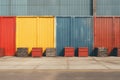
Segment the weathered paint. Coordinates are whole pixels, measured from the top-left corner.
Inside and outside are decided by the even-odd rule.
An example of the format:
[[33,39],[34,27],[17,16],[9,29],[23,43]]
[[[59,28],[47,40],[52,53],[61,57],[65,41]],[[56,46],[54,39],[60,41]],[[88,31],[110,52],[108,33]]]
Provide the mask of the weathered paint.
[[93,22],[92,20],[94,20],[90,17],[74,17],[76,18],[72,18],[72,22],[70,34],[71,35],[70,40],[70,45],[75,48],[75,55],[78,56],[78,48],[81,47],[88,47],[89,51],[89,55],[92,55],[93,43],[93,24],[92,26]]
[[108,49],[108,56],[114,47],[114,33],[113,22],[113,18],[111,17],[98,17],[93,19],[95,19],[95,20],[94,24],[95,22],[94,27],[94,45],[95,49],[97,47],[104,47]]
[[40,17],[39,16],[38,20],[37,24],[38,22],[37,31],[37,45],[38,47],[42,47],[44,52],[46,49],[47,48],[54,48],[54,17]]
[[70,30],[71,22],[71,18],[69,17],[57,17],[56,21],[57,20],[56,34],[56,39],[57,37],[56,41],[57,55],[60,56],[64,56],[64,47],[69,47],[70,45]]
[[92,19],[93,18],[85,17],[73,17],[75,18],[71,17],[57,17],[57,31],[56,29],[57,37],[57,53],[59,56],[63,56],[64,47],[74,47],[75,49],[75,53],[77,57],[78,52],[78,48],[81,47],[88,47],[89,49],[89,55],[92,55],[93,41],[93,33],[92,33],[93,31],[92,22],[93,24]]
[[17,49],[19,47],[25,47],[29,48],[29,53],[32,49],[32,47],[36,47],[36,32],[37,22],[37,18],[35,17],[17,17],[16,22],[16,26],[17,24],[16,29],[16,45]]
[[14,56],[15,54],[15,33],[16,29],[15,31],[16,27],[16,18],[14,17],[0,17],[0,48],[4,48],[5,50],[5,56]]

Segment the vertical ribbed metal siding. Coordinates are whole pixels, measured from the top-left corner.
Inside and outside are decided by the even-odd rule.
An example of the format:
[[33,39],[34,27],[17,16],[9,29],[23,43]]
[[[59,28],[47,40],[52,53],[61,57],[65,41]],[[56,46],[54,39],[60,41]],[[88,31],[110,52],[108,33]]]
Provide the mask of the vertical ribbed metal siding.
[[80,16],[84,15],[84,16],[88,15],[86,16],[90,15],[88,16],[92,15],[92,0],[60,0],[60,15],[64,15],[69,16],[67,15],[72,16],[79,16],[82,15]]
[[0,19],[0,48],[4,48],[5,50],[5,56],[14,56],[15,54],[15,33],[16,29],[15,31],[16,27],[16,18],[14,17],[0,17],[1,21]]
[[108,49],[108,55],[109,55],[114,47],[114,31],[113,18],[111,17],[98,17],[96,18],[94,24],[95,22],[94,29],[94,47],[96,48],[100,47],[104,47]]
[[55,29],[54,22],[54,17],[39,17],[37,23],[38,24],[37,27],[37,32],[36,30],[37,34],[37,47],[42,47],[43,48],[43,52],[44,50],[45,52],[46,48],[55,48],[54,43],[55,45],[54,36],[54,27]]
[[57,17],[57,29],[56,27],[57,31],[56,29],[57,41],[56,41],[57,55],[59,56],[63,56],[64,54],[64,47],[66,47],[70,46],[70,30],[71,22],[71,18],[69,17]]
[[110,16],[114,15],[118,15],[116,16],[120,15],[120,0],[96,0],[97,2],[97,10],[96,8],[97,12],[97,15],[102,15],[107,16],[110,15],[108,16],[112,15]]
[[23,15],[27,15],[27,0],[11,0],[11,15],[20,15],[18,16]]
[[10,10],[11,12],[10,7],[10,0],[0,0],[0,15],[10,15]]
[[71,34],[70,45],[75,48],[75,54],[77,57],[78,51],[78,47],[88,47],[89,49],[89,55],[92,55],[93,43],[93,26],[92,28],[93,24],[92,26],[93,21],[92,23],[92,18],[88,17],[82,17],[84,18],[80,17],[74,17],[76,18],[72,18],[72,24],[70,34]]
[[60,16],[58,15],[62,16],[60,15],[69,16],[91,16],[92,14],[92,1],[90,0],[0,0],[0,15],[20,15],[18,16],[24,15],[22,16],[27,15],[49,15]]
[[28,15],[58,15],[59,13],[58,14],[59,10],[59,0],[28,0],[28,10],[27,8],[28,12]]
[[89,48],[89,52],[90,54],[88,55],[92,55],[93,43],[93,35],[92,18],[86,17],[57,17],[57,31],[56,29],[57,37],[57,52],[59,56],[63,56],[64,47],[70,47],[70,46],[75,48],[76,50],[76,57],[78,52],[78,47],[87,47]]
[[114,32],[115,36],[115,44],[114,42],[115,46],[113,47],[118,48],[120,48],[120,17],[116,17],[115,19],[114,17],[114,30],[115,34]]

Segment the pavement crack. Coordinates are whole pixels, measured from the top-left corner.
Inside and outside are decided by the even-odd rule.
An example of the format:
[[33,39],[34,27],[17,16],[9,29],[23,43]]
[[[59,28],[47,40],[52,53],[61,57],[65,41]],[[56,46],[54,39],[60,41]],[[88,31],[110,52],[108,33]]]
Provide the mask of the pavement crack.
[[102,61],[96,60],[93,56],[93,60],[100,64],[106,68],[110,70],[112,68],[110,68],[101,62]]
[[67,64],[67,69],[69,69],[69,60],[67,56],[67,62],[66,60]]

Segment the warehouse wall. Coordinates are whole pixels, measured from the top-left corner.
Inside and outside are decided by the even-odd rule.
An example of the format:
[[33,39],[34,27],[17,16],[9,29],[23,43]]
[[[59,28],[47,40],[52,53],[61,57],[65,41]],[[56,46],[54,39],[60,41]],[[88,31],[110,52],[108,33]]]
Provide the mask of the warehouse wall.
[[5,15],[6,17],[6,15],[10,16],[12,15],[17,16],[15,15],[21,16],[30,15],[28,16],[33,15],[39,15],[37,16],[41,15],[44,16],[42,15],[49,16],[47,15],[61,16],[59,15],[63,16],[61,15],[68,16],[91,16],[92,14],[92,1],[90,0],[73,0],[75,1],[71,0],[0,0],[0,15]]
[[96,9],[97,15],[100,16],[100,15],[103,16],[119,16],[120,14],[120,0],[95,0],[97,1],[96,6],[97,6]]

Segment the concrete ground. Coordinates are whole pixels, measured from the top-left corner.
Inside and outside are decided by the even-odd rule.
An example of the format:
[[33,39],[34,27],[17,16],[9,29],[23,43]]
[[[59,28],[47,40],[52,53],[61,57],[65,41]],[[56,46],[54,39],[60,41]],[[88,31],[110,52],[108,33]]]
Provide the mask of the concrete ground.
[[45,70],[7,70],[3,71],[0,71],[0,80],[120,80],[120,72],[116,71],[117,72],[111,71],[94,71],[96,70],[92,71],[85,71],[73,70],[75,71],[71,70],[72,71],[66,70],[51,70],[53,71]]
[[46,57],[36,58],[28,57],[24,58],[18,57],[0,57],[0,70],[4,70],[9,69],[7,70],[16,69],[14,70],[22,69],[26,69],[24,70],[29,69],[27,70],[31,69],[34,70],[43,69],[50,70],[48,69],[54,70],[58,69],[63,70],[120,70],[120,57]]

